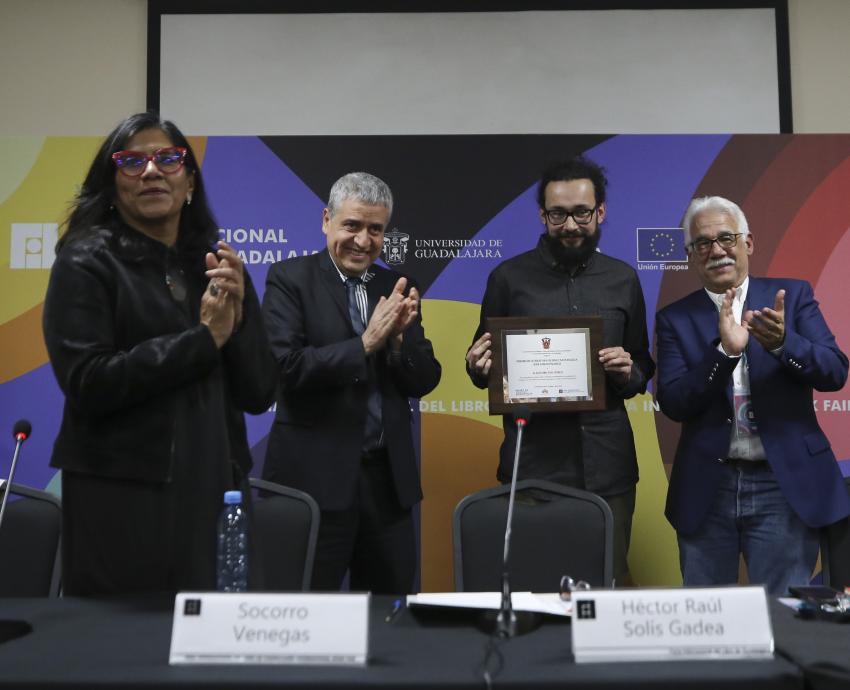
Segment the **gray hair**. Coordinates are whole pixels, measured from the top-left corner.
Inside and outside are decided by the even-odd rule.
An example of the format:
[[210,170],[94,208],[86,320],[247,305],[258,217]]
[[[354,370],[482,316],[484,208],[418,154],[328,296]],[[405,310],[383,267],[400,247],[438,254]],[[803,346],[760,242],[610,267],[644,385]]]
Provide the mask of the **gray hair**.
[[682,223],[684,229],[686,246],[691,242],[691,226],[696,216],[704,212],[711,211],[725,213],[735,220],[738,231],[746,236],[749,232],[747,220],[743,212],[739,206],[730,200],[717,196],[707,196],[693,199],[686,210]]
[[377,177],[365,172],[353,172],[345,175],[336,181],[331,188],[327,206],[330,217],[335,215],[340,205],[347,199],[354,199],[368,205],[386,207],[391,215],[393,204],[392,194],[387,184]]

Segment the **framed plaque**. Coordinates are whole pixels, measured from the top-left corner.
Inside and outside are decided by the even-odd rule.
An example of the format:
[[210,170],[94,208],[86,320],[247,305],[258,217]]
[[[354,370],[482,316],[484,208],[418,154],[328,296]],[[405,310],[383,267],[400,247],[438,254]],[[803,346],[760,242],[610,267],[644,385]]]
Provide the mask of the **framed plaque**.
[[492,335],[492,362],[489,380],[489,414],[511,414],[518,406],[525,406],[536,412],[601,410],[605,408],[605,374],[597,355],[602,346],[602,317],[501,317],[486,319],[486,328]]

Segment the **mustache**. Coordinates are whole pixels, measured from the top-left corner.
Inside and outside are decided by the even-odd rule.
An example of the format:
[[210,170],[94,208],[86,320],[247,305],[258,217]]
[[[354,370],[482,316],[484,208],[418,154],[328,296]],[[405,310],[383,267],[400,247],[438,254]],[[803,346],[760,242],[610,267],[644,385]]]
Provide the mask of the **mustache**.
[[725,257],[716,259],[709,262],[706,266],[707,269],[711,269],[728,265],[735,265],[735,260],[729,257]]

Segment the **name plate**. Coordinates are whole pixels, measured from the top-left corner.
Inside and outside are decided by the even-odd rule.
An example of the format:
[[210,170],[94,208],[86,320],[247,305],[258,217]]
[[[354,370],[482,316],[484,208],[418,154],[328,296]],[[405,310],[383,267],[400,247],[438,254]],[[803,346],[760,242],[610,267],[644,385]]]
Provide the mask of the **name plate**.
[[576,663],[593,662],[689,659],[772,659],[774,643],[764,587],[744,587],[682,588],[675,589],[591,590],[573,594],[572,642]]
[[368,651],[368,632],[369,594],[328,593],[324,594],[186,592],[176,595],[169,664],[300,664],[323,665],[365,665]]

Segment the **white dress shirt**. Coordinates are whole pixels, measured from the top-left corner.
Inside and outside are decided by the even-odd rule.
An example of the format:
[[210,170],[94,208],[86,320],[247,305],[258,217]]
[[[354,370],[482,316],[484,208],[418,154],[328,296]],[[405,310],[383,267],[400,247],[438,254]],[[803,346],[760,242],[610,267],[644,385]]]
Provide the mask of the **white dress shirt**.
[[[730,436],[730,445],[727,457],[754,461],[766,459],[765,451],[756,427],[752,430],[738,419],[738,411],[742,405],[751,405],[750,394],[749,368],[745,350],[742,355],[738,355],[739,362],[733,371],[733,404],[735,417]],[[733,313],[736,323],[741,323],[749,285],[749,276],[742,283],[736,290],[732,305]],[[716,306],[719,312],[722,306],[724,295],[705,290]],[[723,349],[722,344],[718,344],[718,349],[725,355],[731,357]]]

